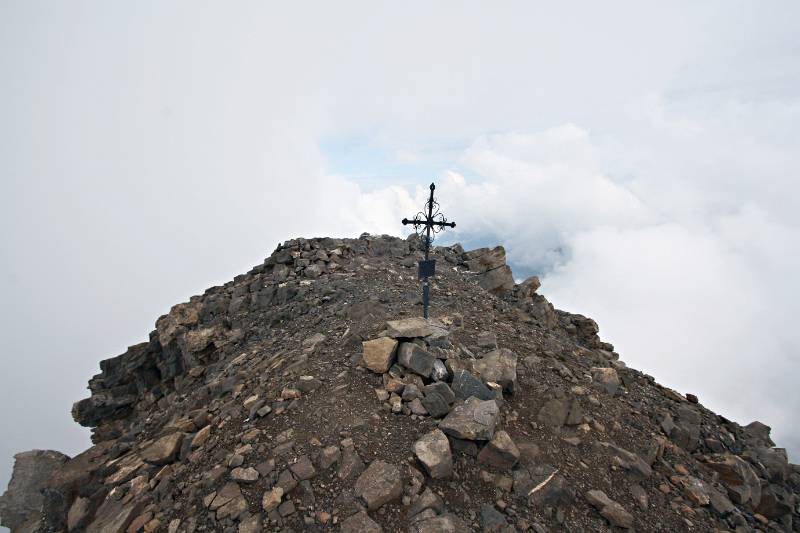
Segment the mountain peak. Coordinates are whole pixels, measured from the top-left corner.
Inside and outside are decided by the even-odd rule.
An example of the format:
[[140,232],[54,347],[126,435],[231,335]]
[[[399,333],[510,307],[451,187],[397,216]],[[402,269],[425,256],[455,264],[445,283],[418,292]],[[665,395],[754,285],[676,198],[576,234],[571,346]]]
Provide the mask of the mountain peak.
[[611,344],[601,341],[597,324],[589,318],[555,309],[538,291],[537,277],[516,285],[502,246],[465,251],[458,245],[434,248],[432,258],[439,260],[431,294],[430,320],[423,319],[416,265],[421,256],[419,239],[364,235],[357,239],[293,239],[282,244],[260,266],[173,308],[158,320],[148,340],[100,363],[101,372],[89,381],[90,396],[73,404],[75,421],[92,429],[93,446],[73,459],[51,451],[19,453],[9,490],[0,499],[0,518],[13,531],[240,531],[520,531],[636,529],[642,531],[795,530],[800,471],[769,438],[769,427],[759,422],[743,427],[704,408],[695,396],[674,391],[622,363]]

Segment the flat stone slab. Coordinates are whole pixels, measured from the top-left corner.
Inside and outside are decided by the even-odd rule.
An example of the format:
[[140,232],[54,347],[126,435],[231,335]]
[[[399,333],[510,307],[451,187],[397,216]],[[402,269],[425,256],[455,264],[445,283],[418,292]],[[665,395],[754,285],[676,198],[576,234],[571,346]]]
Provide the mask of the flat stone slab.
[[174,461],[177,455],[180,450],[183,439],[183,433],[177,432],[160,438],[150,445],[141,452],[141,457],[149,463],[158,465],[170,463]]
[[462,403],[456,404],[453,410],[439,423],[439,427],[444,433],[460,439],[471,440],[480,440],[484,441],[492,439],[499,416],[499,408],[494,400],[483,401],[475,397],[471,397]]
[[434,319],[426,319],[419,317],[410,318],[392,321],[387,321],[387,330],[386,335],[393,338],[422,338],[430,336],[440,336],[448,334],[447,328],[439,321]]

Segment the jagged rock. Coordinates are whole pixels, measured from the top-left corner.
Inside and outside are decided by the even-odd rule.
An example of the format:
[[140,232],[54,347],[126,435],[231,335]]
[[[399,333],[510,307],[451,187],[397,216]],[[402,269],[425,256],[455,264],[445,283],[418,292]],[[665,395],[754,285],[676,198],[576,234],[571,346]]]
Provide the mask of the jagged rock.
[[495,428],[499,417],[499,410],[496,403],[492,400],[484,401],[471,397],[462,403],[456,404],[452,411],[439,423],[439,427],[444,433],[460,439],[471,440],[489,440],[493,437]]
[[238,528],[237,533],[262,533],[262,523],[260,515],[253,515],[246,519],[241,522]]
[[762,487],[761,496],[758,506],[754,509],[757,513],[762,515],[771,520],[777,520],[792,513],[796,506],[797,500],[787,489],[777,484],[772,483]]
[[605,368],[595,367],[591,369],[593,381],[603,390],[610,395],[614,395],[617,391],[620,385],[620,381],[616,370],[612,368]]
[[494,394],[484,385],[482,381],[466,370],[458,370],[454,372],[451,388],[456,398],[465,400],[470,397],[475,397],[482,400],[490,400],[494,398]]
[[682,488],[688,499],[696,505],[701,506],[709,505],[710,499],[709,488],[704,481],[701,480],[692,476],[678,476],[675,479]]
[[603,492],[599,490],[589,490],[585,496],[587,501],[595,507],[600,513],[606,519],[614,526],[627,529],[633,528],[633,516],[629,513],[618,503],[612,500]]
[[775,446],[775,445],[770,436],[771,428],[759,421],[755,421],[745,426],[745,432],[748,440],[757,446],[765,447],[769,448]]
[[258,471],[251,467],[246,468],[236,467],[231,472],[231,479],[239,483],[243,483],[247,484],[254,483],[258,480],[259,476]]
[[473,362],[473,372],[486,383],[492,382],[500,384],[506,392],[514,393],[517,377],[517,355],[509,349],[501,348],[492,351],[482,356],[484,357]]
[[297,480],[301,481],[311,479],[317,474],[309,457],[305,455],[303,455],[294,463],[290,465],[289,469]]
[[402,494],[403,485],[399,467],[380,460],[376,460],[371,463],[358,478],[355,484],[355,495],[363,500],[369,510],[375,510],[386,504],[399,498]]
[[708,491],[710,505],[719,516],[724,517],[733,512],[735,508],[732,502],[721,492],[712,487],[710,487]]
[[451,477],[453,468],[452,455],[449,442],[446,435],[439,429],[434,429],[415,442],[413,449],[417,458],[424,467],[429,476],[434,479],[439,479]]
[[438,392],[431,391],[421,400],[421,404],[429,415],[435,418],[439,418],[448,414],[450,410],[448,403],[442,398]]
[[125,502],[109,496],[98,509],[93,520],[86,528],[86,533],[124,533],[135,517],[141,512],[144,507],[143,502]]
[[492,249],[484,248],[471,251],[465,253],[465,263],[471,271],[478,273],[478,281],[480,286],[489,292],[501,294],[512,290],[515,286],[511,270],[506,264],[506,257],[505,250],[501,245]]
[[433,363],[433,368],[430,375],[431,379],[440,382],[445,380],[449,377],[449,373],[444,363],[440,359],[435,359]]
[[517,288],[518,292],[520,298],[532,298],[541,285],[541,282],[537,276],[531,276],[522,282]]
[[429,377],[433,370],[436,359],[425,350],[414,343],[404,342],[399,345],[398,352],[398,362],[406,368],[424,377]]
[[498,246],[492,249],[486,248],[482,248],[466,252],[464,255],[466,264],[470,271],[479,273],[483,273],[500,267],[506,265],[506,253],[503,246]]
[[141,457],[149,463],[158,465],[170,463],[175,460],[183,442],[183,434],[176,432],[160,438],[145,448],[141,453]]
[[264,511],[269,512],[274,511],[281,504],[284,493],[283,487],[277,486],[271,489],[263,494],[262,501],[262,507]]
[[782,448],[766,448],[760,446],[742,453],[743,457],[750,458],[752,462],[762,464],[766,470],[769,480],[775,483],[780,483],[786,481],[790,476],[791,468],[788,461],[786,450]]
[[446,513],[439,516],[430,517],[413,523],[410,528],[410,533],[461,533],[469,530],[467,525],[458,517],[450,513]]
[[413,414],[419,416],[424,416],[429,414],[427,410],[419,398],[416,398],[410,402],[409,401],[408,407]]
[[245,511],[247,510],[247,502],[244,498],[238,484],[234,482],[230,482],[225,485],[217,492],[215,497],[208,508],[212,511],[215,511],[217,520],[221,520],[228,517],[235,519]]
[[348,518],[342,522],[340,531],[343,533],[382,533],[383,531],[379,524],[372,520],[367,513],[361,511]]
[[422,512],[428,509],[434,511],[434,513],[439,514],[444,511],[444,503],[442,499],[428,487],[427,487],[421,495],[415,500],[413,502],[407,513],[408,518],[412,518],[418,515]]
[[361,474],[365,467],[364,463],[354,447],[352,439],[345,439],[341,444],[341,458],[337,475],[341,480],[350,480]]
[[506,265],[486,272],[478,276],[479,285],[488,292],[495,294],[503,294],[512,290],[515,285],[511,268]]
[[495,334],[491,332],[486,331],[479,333],[476,340],[479,348],[493,350],[497,349],[497,338]]
[[322,449],[319,454],[318,463],[320,469],[325,470],[329,468],[334,464],[340,461],[341,457],[341,450],[336,446],[329,446]]
[[641,511],[647,511],[649,504],[649,497],[645,489],[640,485],[635,483],[629,486],[629,491],[632,497],[639,507]]
[[518,461],[521,453],[509,435],[505,431],[501,430],[495,433],[491,440],[482,449],[478,456],[479,462],[489,465],[497,469],[504,470],[510,470]]
[[423,398],[424,395],[420,389],[416,384],[411,383],[406,385],[403,390],[402,395],[402,401],[409,402],[417,398]]
[[0,524],[13,530],[21,527],[24,523],[37,518],[41,511],[44,499],[41,493],[53,471],[69,460],[68,456],[54,450],[35,450],[15,454],[13,473],[6,492],[0,498]]
[[211,435],[211,425],[206,425],[193,436],[191,443],[191,448],[195,449],[204,445]]
[[78,496],[70,507],[67,517],[67,530],[72,531],[81,530],[85,528],[88,523],[92,509],[91,507],[92,503],[90,499]]
[[481,529],[483,533],[502,533],[508,526],[505,516],[501,513],[492,505],[488,504],[481,505],[480,513]]
[[[41,509],[13,533],[119,530],[248,533],[259,530],[355,530],[424,531],[582,531],[606,528],[575,499],[575,488],[594,484],[637,513],[637,529],[644,531],[795,529],[800,466],[789,464],[785,450],[772,448],[768,426],[756,422],[743,428],[621,363],[612,345],[601,341],[594,320],[555,309],[538,291],[538,281],[529,280],[513,288],[503,253],[485,250],[467,259],[461,247],[436,247],[433,256],[450,264],[438,270],[430,310],[438,319],[407,318],[419,312],[417,286],[403,265],[414,266],[420,255],[420,240],[365,235],[357,239],[293,239],[280,245],[264,263],[175,307],[158,321],[148,340],[100,363],[100,372],[89,381],[90,396],[72,406],[75,420],[92,428],[93,448],[54,468],[41,492]],[[381,480],[390,494],[398,482],[403,490],[375,512],[366,510],[371,489],[357,495],[354,487],[366,469],[361,456],[399,467]],[[397,362],[397,350],[372,371],[362,343],[382,337],[387,345],[409,344],[410,353],[426,352],[432,359],[431,371],[417,368],[424,377]],[[457,457],[448,480],[431,479],[446,462],[426,464],[413,446],[430,432]],[[624,525],[625,515],[608,502],[600,502],[600,511]],[[166,436],[175,440],[158,459],[150,448]],[[519,460],[505,441],[504,429],[514,434]],[[505,348],[519,355],[512,366]],[[465,260],[471,263],[478,272],[464,271]],[[385,326],[386,317],[403,317]],[[739,458],[720,461],[729,452]],[[485,293],[497,289],[499,298]]]
[[547,426],[554,427],[561,427],[566,422],[570,407],[568,402],[563,399],[554,398],[547,401],[540,409],[537,415],[537,421]]
[[739,457],[732,454],[714,454],[708,457],[706,462],[707,466],[719,473],[720,480],[725,486],[731,499],[737,504],[747,506],[752,509],[759,505],[761,494],[761,486],[758,478],[748,463]]
[[432,383],[423,387],[422,391],[426,396],[433,393],[439,395],[449,406],[455,401],[456,397],[450,386],[446,383],[440,382]]
[[605,450],[611,453],[618,465],[625,469],[635,473],[644,478],[650,477],[652,473],[651,467],[637,454],[624,449],[611,443],[599,441],[595,444],[598,450]]
[[389,337],[382,337],[380,338],[363,342],[363,360],[366,367],[372,371],[378,373],[383,373],[387,372],[395,360],[398,341]]

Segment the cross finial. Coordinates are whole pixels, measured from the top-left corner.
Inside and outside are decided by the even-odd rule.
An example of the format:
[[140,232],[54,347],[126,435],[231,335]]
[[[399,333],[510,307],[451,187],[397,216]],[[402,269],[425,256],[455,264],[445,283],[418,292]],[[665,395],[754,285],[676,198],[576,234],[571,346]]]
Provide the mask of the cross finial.
[[420,212],[411,221],[406,218],[402,220],[403,225],[412,224],[416,232],[422,238],[425,257],[424,261],[420,261],[418,275],[423,281],[423,317],[428,319],[429,295],[429,278],[435,274],[435,260],[429,260],[430,246],[434,238],[435,234],[447,227],[455,228],[455,222],[448,222],[439,210],[439,206],[434,197],[435,184],[431,182],[429,199],[425,206],[425,210]]

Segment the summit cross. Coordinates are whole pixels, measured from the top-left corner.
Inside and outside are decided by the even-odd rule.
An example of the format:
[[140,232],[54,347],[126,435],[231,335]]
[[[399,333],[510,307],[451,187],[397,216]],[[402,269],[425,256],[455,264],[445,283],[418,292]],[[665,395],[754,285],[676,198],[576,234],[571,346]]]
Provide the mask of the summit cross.
[[430,260],[429,256],[431,244],[435,237],[435,234],[441,231],[446,227],[454,228],[456,224],[447,220],[439,210],[439,206],[434,197],[435,184],[431,183],[430,188],[430,196],[425,205],[425,210],[420,212],[411,220],[404,218],[401,224],[406,225],[411,224],[423,241],[424,255],[424,260],[419,261],[418,278],[423,280],[423,318],[428,319],[429,297],[429,277],[435,276],[435,260]]

